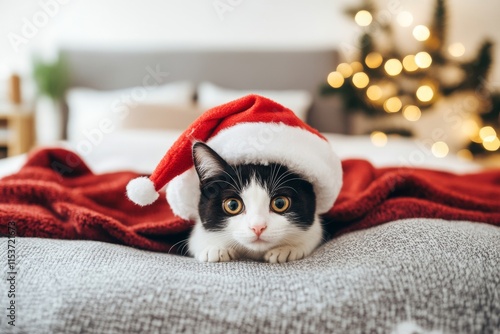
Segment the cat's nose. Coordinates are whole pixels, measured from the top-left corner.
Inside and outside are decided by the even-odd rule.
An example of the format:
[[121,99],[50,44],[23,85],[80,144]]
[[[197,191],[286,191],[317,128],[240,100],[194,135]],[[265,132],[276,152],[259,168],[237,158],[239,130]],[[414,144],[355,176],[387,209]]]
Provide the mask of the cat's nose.
[[251,227],[251,228],[258,237],[260,236],[267,227],[268,226],[263,224],[261,225],[256,225]]

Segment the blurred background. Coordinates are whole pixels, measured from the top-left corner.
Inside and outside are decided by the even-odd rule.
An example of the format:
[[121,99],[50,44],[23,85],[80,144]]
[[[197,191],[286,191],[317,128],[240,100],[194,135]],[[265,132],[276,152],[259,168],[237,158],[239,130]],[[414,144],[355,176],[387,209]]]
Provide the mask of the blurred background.
[[[438,157],[457,154],[466,159],[499,153],[500,68],[500,24],[498,18],[500,3],[496,1],[438,0],[413,1],[409,0],[354,1],[312,0],[305,1],[265,0],[214,0],[204,1],[182,0],[105,0],[44,0],[30,1],[0,0],[0,87],[1,115],[4,156],[22,153],[34,145],[47,145],[66,138],[81,144],[103,116],[93,114],[98,105],[113,105],[100,94],[143,86],[144,75],[160,67],[170,74],[162,84],[179,84],[163,94],[185,95],[202,103],[195,108],[203,109],[248,91],[266,92],[287,106],[305,110],[300,116],[323,132],[368,135],[374,146],[383,146],[395,136],[407,136],[418,139]],[[179,113],[172,113],[164,123],[172,122],[181,127],[192,119],[176,123]],[[128,119],[129,125],[146,117]],[[284,90],[292,94],[280,100]],[[100,98],[99,104],[84,104]],[[170,105],[183,103],[167,101]]]

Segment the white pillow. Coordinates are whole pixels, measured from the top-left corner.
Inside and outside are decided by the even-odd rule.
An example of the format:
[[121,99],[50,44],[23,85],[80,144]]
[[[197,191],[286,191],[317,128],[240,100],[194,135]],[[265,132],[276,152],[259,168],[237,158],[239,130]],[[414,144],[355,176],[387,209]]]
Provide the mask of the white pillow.
[[69,109],[67,133],[68,140],[73,141],[88,141],[93,145],[98,145],[102,139],[103,135],[115,131],[120,128],[123,121],[129,115],[131,110],[141,105],[162,105],[180,107],[191,107],[193,104],[193,97],[195,92],[195,88],[193,84],[189,82],[176,82],[158,86],[139,86],[131,88],[109,91],[102,91],[85,88],[72,88],[67,92],[66,99]]
[[306,121],[308,111],[312,103],[312,97],[309,92],[302,90],[285,90],[281,91],[277,90],[235,90],[222,88],[211,83],[205,82],[199,85],[198,90],[198,100],[199,108],[205,111],[206,110],[250,94],[257,94],[268,98],[292,110],[301,120]]

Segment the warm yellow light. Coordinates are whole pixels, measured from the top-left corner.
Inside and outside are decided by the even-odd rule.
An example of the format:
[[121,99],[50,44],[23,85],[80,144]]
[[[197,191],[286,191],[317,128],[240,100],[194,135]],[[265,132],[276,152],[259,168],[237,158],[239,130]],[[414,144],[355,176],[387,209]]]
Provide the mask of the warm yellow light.
[[338,88],[342,86],[344,82],[344,78],[340,72],[334,71],[329,74],[327,80],[331,87],[332,86],[334,88]]
[[478,134],[475,136],[470,137],[471,141],[475,142],[476,143],[481,144],[483,141],[481,137],[480,138],[479,134]]
[[415,39],[419,41],[423,41],[427,40],[430,36],[430,32],[428,28],[426,26],[422,25],[417,25],[413,30],[413,35]]
[[479,126],[476,121],[472,120],[473,119],[468,119],[463,122],[461,128],[463,133],[470,138],[474,138],[474,137],[478,136],[479,130]]
[[461,57],[465,52],[465,48],[463,44],[458,42],[450,45],[449,44],[448,51],[453,57]]
[[403,65],[406,71],[410,72],[414,71],[418,69],[418,66],[415,61],[415,56],[413,55],[407,55],[403,60]]
[[384,110],[389,113],[392,113],[397,112],[401,109],[402,105],[402,104],[401,100],[397,97],[391,97],[384,102]]
[[447,156],[449,152],[449,148],[447,144],[445,142],[439,141],[435,143],[434,143],[431,148],[432,153],[435,157],[442,158],[446,157]]
[[401,11],[397,16],[397,21],[400,26],[405,27],[409,27],[413,22],[413,18],[412,14],[406,11]]
[[418,67],[423,68],[428,68],[432,63],[432,59],[430,55],[426,52],[420,52],[415,55],[415,62]]
[[485,141],[483,142],[483,146],[486,150],[491,151],[497,151],[500,147],[500,141],[498,137],[496,137],[491,141]]
[[369,11],[364,10],[360,10],[355,16],[355,20],[358,25],[363,26],[368,26],[372,21],[372,16]]
[[489,142],[493,141],[496,137],[496,131],[491,126],[487,126],[482,128],[481,128],[479,132],[479,135],[483,141],[484,142]]
[[355,73],[352,79],[354,85],[358,88],[364,88],[368,85],[369,81],[369,78],[367,74],[363,72],[357,72],[359,73]]
[[351,76],[353,72],[352,68],[349,64],[345,63],[342,63],[338,65],[336,70],[345,78],[347,78]]
[[379,131],[375,131],[371,133],[370,137],[372,142],[374,146],[381,147],[385,146],[387,143],[387,135],[384,133]]
[[354,73],[360,72],[363,71],[363,66],[360,62],[354,61],[356,62],[352,62],[350,65]]
[[434,95],[433,89],[430,86],[426,85],[422,85],[417,89],[416,94],[417,97],[420,101],[425,102],[431,101]]
[[405,106],[403,110],[403,116],[409,121],[417,121],[420,119],[421,115],[421,111],[417,106],[413,105],[407,105],[409,106]]
[[379,100],[382,96],[383,93],[381,88],[380,87],[376,85],[373,85],[367,88],[366,94],[369,99],[373,101],[375,101]]
[[387,73],[392,76],[398,75],[402,70],[402,66],[401,62],[397,59],[393,58],[394,59],[390,59],[385,63],[384,67]]
[[375,68],[379,67],[382,63],[383,62],[383,58],[381,54],[376,52],[371,52],[366,56],[365,61],[366,65],[370,68]]
[[473,160],[473,156],[470,150],[466,149],[462,149],[457,152],[457,156],[463,159],[468,160]]

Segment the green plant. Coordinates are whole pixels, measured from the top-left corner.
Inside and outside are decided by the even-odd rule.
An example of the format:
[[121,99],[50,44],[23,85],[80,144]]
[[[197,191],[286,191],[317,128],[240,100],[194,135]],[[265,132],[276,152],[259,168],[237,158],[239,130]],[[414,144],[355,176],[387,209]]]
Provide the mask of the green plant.
[[68,74],[67,69],[63,61],[59,60],[51,63],[44,62],[38,59],[34,60],[34,78],[38,88],[38,94],[48,96],[55,100],[61,99],[64,95],[68,82]]

